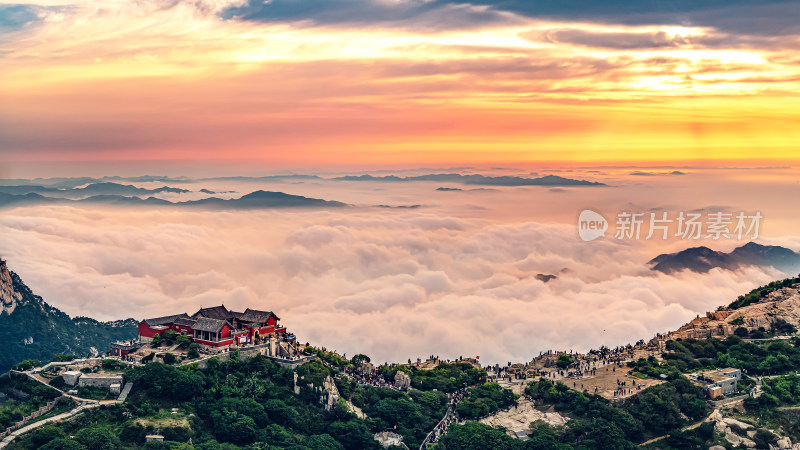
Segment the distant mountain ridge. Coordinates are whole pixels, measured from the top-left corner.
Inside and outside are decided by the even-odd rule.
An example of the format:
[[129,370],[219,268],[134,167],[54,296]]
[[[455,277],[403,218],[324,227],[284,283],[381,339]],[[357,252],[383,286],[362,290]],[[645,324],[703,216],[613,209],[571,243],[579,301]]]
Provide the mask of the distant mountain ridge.
[[40,185],[14,185],[4,186],[0,185],[0,193],[14,195],[23,195],[33,193],[44,195],[55,196],[55,198],[78,198],[95,195],[151,195],[165,192],[174,193],[186,193],[191,192],[190,190],[165,186],[153,189],[140,188],[132,185],[123,184],[111,182],[100,182],[93,183],[81,188],[64,188],[48,187]]
[[567,178],[554,175],[550,175],[534,178],[530,178],[515,176],[488,176],[477,174],[466,175],[455,173],[441,173],[424,175],[401,177],[393,175],[381,176],[365,175],[337,177],[333,180],[350,181],[404,182],[423,181],[454,182],[472,185],[498,186],[607,186],[603,183]]
[[49,361],[56,353],[85,355],[97,352],[101,353],[106,352],[109,343],[118,340],[132,339],[137,336],[138,322],[133,319],[127,319],[108,322],[102,322],[86,317],[77,317],[73,318],[45,302],[41,297],[34,294],[29,287],[24,284],[18,275],[8,269],[5,261],[0,258],[0,330],[0,340],[3,344],[3,349],[0,353],[0,373],[4,372],[20,361],[27,359],[37,359],[41,361]]
[[[550,175],[534,178],[518,176],[493,176],[478,174],[442,173],[434,173],[422,175],[402,177],[393,175],[377,176],[368,174],[362,175],[349,175],[330,178],[324,178],[316,175],[300,174],[267,175],[263,176],[228,176],[201,178],[175,177],[148,175],[127,177],[113,176],[108,176],[96,178],[90,177],[74,177],[22,179],[0,179],[0,187],[13,187],[26,186],[41,189],[77,189],[80,185],[125,182],[133,183],[144,182],[175,183],[173,184],[226,181],[247,182],[272,182],[332,180],[359,181],[384,181],[388,182],[405,181],[435,181],[456,182],[465,184],[507,186],[607,186],[603,183],[572,179],[554,175]],[[10,192],[0,189],[1,192],[18,194],[28,192],[41,192],[37,191]]]
[[285,208],[294,207],[344,207],[349,205],[341,202],[306,197],[278,192],[258,190],[236,199],[225,199],[213,197],[197,200],[174,202],[154,197],[144,198],[114,194],[99,194],[79,199],[72,199],[60,197],[50,197],[34,192],[22,194],[5,194],[0,186],[0,207],[9,206],[22,206],[46,204],[82,204],[139,205],[225,209]]
[[787,273],[796,273],[800,268],[800,254],[782,246],[769,246],[750,242],[727,253],[713,250],[704,246],[691,248],[675,253],[659,255],[648,262],[652,270],[658,271],[669,274],[683,270],[689,270],[699,273],[706,273],[714,268],[733,270],[748,266],[765,267],[772,267]]

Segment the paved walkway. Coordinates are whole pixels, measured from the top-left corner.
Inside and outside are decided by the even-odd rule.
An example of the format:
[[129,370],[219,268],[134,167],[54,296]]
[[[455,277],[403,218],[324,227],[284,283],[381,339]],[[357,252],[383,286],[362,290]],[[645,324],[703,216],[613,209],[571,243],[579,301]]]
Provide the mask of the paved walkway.
[[[715,415],[718,411],[718,409],[713,409],[711,413],[703,420],[693,424],[683,427],[680,431],[686,431],[691,430],[697,428],[701,425],[711,420],[711,417]],[[664,439],[670,435],[668,434],[661,436],[651,439],[640,444],[637,445],[644,446]]]
[[[49,384],[42,379],[36,376],[35,373],[27,371],[24,372],[12,370],[10,372],[27,375],[30,378],[59,392],[64,396],[72,398],[80,403],[98,403],[97,400],[88,399],[80,397],[76,395],[68,394],[68,393]],[[105,401],[99,402],[106,404],[110,402],[112,403],[116,403],[116,400],[109,401]]]
[[453,394],[453,398],[449,400],[448,408],[444,416],[426,436],[419,448],[419,450],[423,450],[427,449],[429,444],[434,443],[433,441],[438,441],[438,438],[446,434],[448,428],[451,423],[458,421],[458,416],[456,412],[456,408],[459,402],[467,396],[468,389],[465,388]]
[[9,445],[14,439],[48,423],[57,422],[71,417],[81,413],[87,410],[101,406],[101,403],[94,403],[90,404],[81,404],[69,411],[49,418],[38,421],[17,430],[16,430],[4,438],[0,443],[0,449],[1,449]]
[[[36,376],[33,371],[19,371],[11,370],[10,372],[26,375],[34,380],[60,392],[63,396],[73,398],[79,405],[70,411],[45,419],[36,422],[14,431],[0,442],[0,450],[12,442],[15,438],[28,432],[45,424],[65,419],[81,413],[88,409],[96,408],[100,406],[122,403],[120,400],[103,400],[99,401],[80,397],[72,395],[50,385],[40,378]],[[132,383],[127,383],[126,388]]]

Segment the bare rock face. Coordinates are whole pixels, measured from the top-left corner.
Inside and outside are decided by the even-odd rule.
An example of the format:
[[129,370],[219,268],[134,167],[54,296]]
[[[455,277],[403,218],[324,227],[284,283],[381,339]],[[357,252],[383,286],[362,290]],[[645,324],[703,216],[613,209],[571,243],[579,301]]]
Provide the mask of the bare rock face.
[[12,313],[16,307],[18,302],[22,300],[22,295],[14,289],[11,275],[4,260],[0,259],[0,308],[1,306],[0,315],[4,312],[8,314]]
[[394,384],[395,388],[402,389],[409,389],[411,386],[411,379],[408,375],[403,372],[398,370],[395,376],[394,380]]
[[777,319],[782,319],[789,323],[798,323],[800,320],[800,294],[796,285],[792,287],[782,288],[769,294],[763,301],[734,311],[724,320],[728,323],[739,319],[743,322],[742,326],[752,330],[762,327],[769,330]]
[[323,394],[321,398],[321,402],[327,411],[333,410],[336,406],[340,397],[339,392],[332,377],[330,375],[326,377],[323,383]]
[[748,448],[754,448],[756,447],[756,443],[752,440],[745,437],[742,437],[741,440],[741,445]]
[[747,430],[753,428],[753,426],[747,423],[742,422],[738,420],[731,418],[725,418],[724,417],[723,422],[728,425],[735,425],[743,429]]
[[716,337],[723,338],[732,334],[739,327],[744,327],[751,331],[756,330],[762,327],[768,331],[779,318],[791,324],[800,323],[800,283],[790,287],[785,287],[772,292],[759,302],[737,309],[722,309],[718,311],[706,313],[705,317],[698,317],[666,336],[667,339],[689,338],[702,339],[710,337]]
[[727,441],[734,446],[736,446],[740,444],[742,440],[742,438],[730,431],[728,431],[724,436],[726,441]]
[[536,409],[531,401],[523,397],[519,399],[517,405],[506,411],[500,411],[493,415],[479,421],[483,423],[495,427],[500,426],[504,427],[508,430],[524,430],[528,429],[530,423],[538,420],[542,420],[553,426],[564,425],[570,419],[557,413],[548,413],[542,412]]

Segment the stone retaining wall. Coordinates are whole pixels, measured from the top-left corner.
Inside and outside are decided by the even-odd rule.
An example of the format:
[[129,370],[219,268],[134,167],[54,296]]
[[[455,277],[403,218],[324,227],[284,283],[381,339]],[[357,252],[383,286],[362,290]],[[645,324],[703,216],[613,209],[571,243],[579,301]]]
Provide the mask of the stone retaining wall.
[[47,413],[55,407],[58,403],[61,397],[57,397],[57,398],[48,403],[30,415],[24,418],[20,421],[8,428],[0,434],[0,439],[2,439],[9,435],[18,429],[23,427],[29,422]]

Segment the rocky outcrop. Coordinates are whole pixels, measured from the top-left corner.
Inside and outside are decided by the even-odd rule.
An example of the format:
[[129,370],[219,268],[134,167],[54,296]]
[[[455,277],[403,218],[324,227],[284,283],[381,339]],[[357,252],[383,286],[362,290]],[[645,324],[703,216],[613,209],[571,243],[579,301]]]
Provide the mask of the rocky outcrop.
[[767,330],[771,328],[773,323],[778,319],[782,319],[791,324],[795,324],[800,322],[800,293],[797,285],[792,287],[782,288],[767,295],[767,297],[760,302],[733,311],[725,320],[728,324],[735,321],[737,323],[741,322],[744,327],[753,330],[763,327]]
[[333,378],[329,374],[323,382],[322,391],[323,389],[323,394],[321,398],[321,402],[326,410],[327,411],[331,411],[337,404],[340,398],[340,394]]
[[48,304],[22,281],[20,277],[8,268],[5,261],[0,260],[0,340],[3,344],[3,348],[0,352],[0,373],[27,359],[48,361],[57,353],[84,355],[98,353],[98,349],[106,350],[110,342],[131,339],[136,337],[138,322],[132,319],[110,322],[102,322],[86,317],[71,318],[66,314]]
[[738,430],[752,431],[754,427],[747,423],[730,418],[723,418],[722,414],[717,410],[711,417],[715,424],[714,428],[716,433],[724,435],[725,440],[734,446],[742,446],[748,448],[753,448],[757,446],[754,441],[750,439],[749,434],[746,436],[742,436],[734,432],[731,426]]
[[402,371],[398,370],[394,378],[394,387],[398,389],[402,389],[406,390],[411,387],[411,377]]
[[[718,410],[709,418],[715,422],[715,432],[723,435],[726,441],[737,448],[756,448],[756,443],[752,440],[756,433],[756,428],[752,425],[729,417],[723,418],[722,414]],[[789,437],[782,437],[773,430],[769,430],[779,437],[775,445],[770,445],[770,450],[800,450],[800,443],[793,443]],[[716,446],[709,449],[724,448],[720,446]]]
[[506,411],[500,411],[493,415],[479,421],[483,423],[495,427],[501,426],[508,430],[528,430],[531,422],[541,420],[553,426],[564,425],[570,419],[557,413],[542,412],[536,409],[531,401],[526,398],[521,397],[516,406]]
[[734,333],[737,328],[743,327],[751,331],[763,328],[768,331],[772,328],[774,323],[780,319],[790,324],[800,323],[800,285],[796,284],[791,287],[785,287],[770,293],[759,302],[737,309],[721,309],[717,311],[708,313],[703,317],[698,317],[666,336],[666,339],[683,339],[690,338],[701,339],[711,337],[723,338]]
[[13,280],[11,275],[4,260],[0,259],[0,309],[1,307],[0,314],[5,313],[10,315],[14,311],[18,304],[22,299],[22,294],[18,292],[14,289]]

